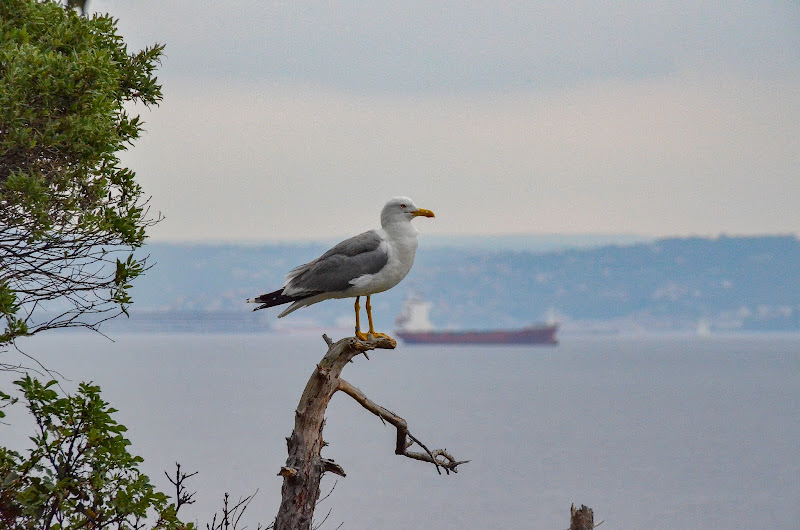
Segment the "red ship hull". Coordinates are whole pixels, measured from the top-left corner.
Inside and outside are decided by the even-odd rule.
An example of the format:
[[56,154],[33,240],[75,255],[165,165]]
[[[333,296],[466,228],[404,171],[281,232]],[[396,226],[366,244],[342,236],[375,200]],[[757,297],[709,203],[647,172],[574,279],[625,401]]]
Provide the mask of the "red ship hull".
[[458,331],[429,331],[421,332],[397,330],[394,334],[405,342],[411,344],[482,344],[489,345],[494,344],[498,345],[521,344],[538,344],[553,345],[557,344],[556,333],[558,329],[558,324],[549,324],[526,327],[518,330]]

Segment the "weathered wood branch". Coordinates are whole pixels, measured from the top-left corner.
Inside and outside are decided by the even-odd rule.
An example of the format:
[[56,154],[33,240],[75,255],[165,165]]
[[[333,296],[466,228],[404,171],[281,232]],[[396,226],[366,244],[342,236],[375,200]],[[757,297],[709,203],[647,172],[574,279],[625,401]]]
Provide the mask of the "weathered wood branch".
[[[430,450],[417,439],[410,434],[406,421],[395,413],[370,400],[362,391],[345,380],[339,378],[339,389],[350,396],[363,407],[384,421],[394,426],[397,430],[395,454],[434,464],[441,475],[439,468],[443,468],[447,473],[452,472],[457,473],[457,466],[470,461],[458,461],[444,449]],[[414,452],[407,449],[416,442],[425,452]]]
[[601,521],[595,525],[593,515],[593,510],[583,504],[580,508],[576,508],[573,503],[570,508],[571,518],[569,530],[591,530],[601,525],[605,521]]
[[[332,460],[321,457],[321,450],[326,444],[322,437],[325,410],[334,393],[341,390],[350,395],[371,412],[398,429],[396,453],[415,459],[432,463],[439,468],[455,472],[458,465],[467,461],[458,461],[444,449],[431,451],[409,433],[405,420],[370,400],[358,389],[340,378],[341,370],[358,355],[376,349],[394,349],[397,343],[389,337],[379,337],[364,341],[354,338],[347,338],[334,342],[323,334],[329,350],[315,368],[307,383],[295,412],[295,425],[291,436],[287,438],[288,459],[278,474],[283,477],[282,500],[274,525],[275,530],[311,530],[314,510],[320,494],[319,486],[323,473],[330,472],[345,477],[344,469]],[[407,449],[416,442],[425,452],[412,452]]]
[[295,412],[295,425],[291,436],[287,438],[288,454],[286,465],[281,468],[279,475],[283,476],[282,500],[275,522],[276,530],[306,530],[311,528],[314,509],[319,496],[319,486],[323,473],[334,470],[344,477],[344,470],[330,459],[323,459],[320,453],[325,444],[322,435],[324,424],[324,413],[331,398],[338,389],[338,379],[342,369],[353,357],[375,348],[392,349],[396,347],[395,341],[385,338],[362,341],[355,338],[346,338],[334,343],[326,335],[322,337],[328,345],[328,351],[315,368],[308,381]]

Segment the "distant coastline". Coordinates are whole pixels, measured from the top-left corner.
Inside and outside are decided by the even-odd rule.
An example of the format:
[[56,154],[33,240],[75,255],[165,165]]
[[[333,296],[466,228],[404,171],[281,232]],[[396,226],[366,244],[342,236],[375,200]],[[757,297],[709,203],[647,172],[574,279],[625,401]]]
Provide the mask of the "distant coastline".
[[[431,241],[421,248],[414,268],[408,278],[396,288],[372,298],[378,326],[389,329],[409,291],[417,292],[433,303],[432,322],[440,329],[485,329],[518,327],[553,317],[562,324],[561,335],[603,333],[680,333],[789,332],[800,331],[800,243],[795,235],[769,235],[765,236],[669,238],[575,247],[576,239],[564,238],[557,250],[543,250],[542,244],[556,245],[559,236],[540,236],[538,250],[504,248],[517,238],[486,239],[484,248],[470,239],[451,241],[452,247],[435,246]],[[123,317],[109,323],[109,329],[206,332],[269,332],[277,324],[285,330],[337,327],[342,315],[352,312],[352,301],[334,300],[308,308],[279,321],[275,311],[250,312],[243,301],[255,293],[281,285],[286,272],[294,266],[314,258],[326,247],[324,243],[254,245],[155,243],[142,249],[152,267],[134,286],[130,320]]]

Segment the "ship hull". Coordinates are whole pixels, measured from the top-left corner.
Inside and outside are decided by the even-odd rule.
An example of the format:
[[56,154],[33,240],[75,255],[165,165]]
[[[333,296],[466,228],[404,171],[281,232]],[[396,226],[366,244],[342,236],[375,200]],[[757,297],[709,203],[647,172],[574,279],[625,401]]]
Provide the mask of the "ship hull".
[[407,343],[412,344],[473,344],[496,345],[531,344],[554,345],[558,343],[556,336],[558,324],[544,325],[532,326],[516,330],[460,331],[430,331],[420,332],[397,330],[394,335]]

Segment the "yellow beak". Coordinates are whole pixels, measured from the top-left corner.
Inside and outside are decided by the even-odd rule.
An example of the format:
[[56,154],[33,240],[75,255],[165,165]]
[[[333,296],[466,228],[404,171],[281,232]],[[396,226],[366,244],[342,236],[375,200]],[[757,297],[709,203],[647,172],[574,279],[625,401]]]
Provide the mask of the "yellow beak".
[[434,213],[430,210],[426,209],[419,209],[418,211],[414,212],[413,213],[414,216],[422,216],[431,218],[435,217]]

